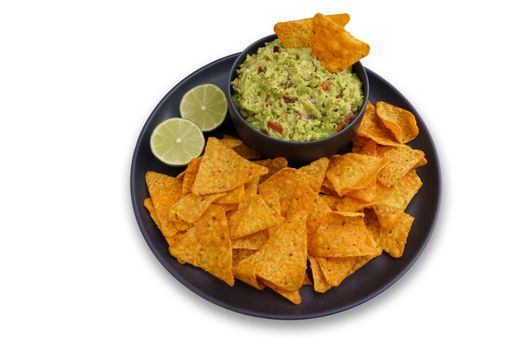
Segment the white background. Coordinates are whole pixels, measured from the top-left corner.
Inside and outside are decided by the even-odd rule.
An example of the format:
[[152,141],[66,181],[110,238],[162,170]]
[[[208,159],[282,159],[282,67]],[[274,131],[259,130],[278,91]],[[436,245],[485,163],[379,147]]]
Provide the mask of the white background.
[[[390,349],[460,347],[522,348],[525,305],[523,247],[525,243],[523,203],[524,94],[523,13],[516,2],[404,1],[174,1],[9,1],[0,2],[0,152],[1,158],[0,295],[0,349],[44,348],[67,349],[120,348],[192,348],[196,346],[239,348],[363,348],[383,346]],[[308,17],[318,13],[350,12],[352,19],[346,29],[371,44],[371,53],[362,62],[398,87],[418,109],[431,131],[441,159],[444,186],[440,217],[431,241],[415,266],[395,285],[376,298],[352,310],[328,317],[304,321],[273,321],[244,316],[222,309],[196,296],[171,277],[152,254],[141,235],[132,212],[129,190],[130,162],[136,139],[150,112],[169,89],[189,73],[215,59],[239,51],[258,38],[271,33],[275,21]]]

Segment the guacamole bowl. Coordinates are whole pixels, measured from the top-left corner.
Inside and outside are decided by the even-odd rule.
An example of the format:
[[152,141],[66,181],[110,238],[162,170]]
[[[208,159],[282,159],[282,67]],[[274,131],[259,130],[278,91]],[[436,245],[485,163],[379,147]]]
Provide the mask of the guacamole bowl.
[[[305,77],[311,77],[312,81],[305,81],[304,76],[295,83],[291,77],[287,83],[282,76],[293,75],[292,71],[302,72],[279,61],[272,64],[266,73],[266,66],[258,67],[253,61],[254,54],[263,55],[272,59],[281,54],[281,46],[269,44],[277,39],[277,35],[270,35],[256,41],[239,54],[231,68],[229,75],[229,87],[226,92],[230,117],[239,136],[247,145],[255,149],[267,157],[284,156],[290,163],[299,165],[326,156],[333,155],[350,142],[363,116],[369,95],[369,85],[366,70],[360,62],[355,63],[350,70],[332,75],[319,68],[319,62],[301,48],[294,51],[287,51],[286,56],[292,53],[295,61],[299,60],[300,66],[312,67],[314,73],[308,73]],[[271,113],[252,113],[238,105],[239,98],[236,94],[246,88],[248,102],[255,106],[264,105]],[[302,96],[297,94],[281,98],[277,100],[267,97],[280,88],[284,89],[305,91],[315,93],[315,97],[309,97],[307,101],[301,101]],[[251,76],[236,80],[244,63],[249,61],[252,66]],[[357,95],[355,90],[347,90],[344,94],[336,92],[336,88],[352,84],[360,87]],[[307,129],[313,119],[316,118],[315,128]],[[264,84],[256,74],[265,74]],[[353,100],[361,103],[352,105]],[[278,70],[275,74],[270,69]],[[294,102],[301,106],[293,106]],[[301,83],[307,86],[297,86]],[[327,107],[320,111],[321,107]]]

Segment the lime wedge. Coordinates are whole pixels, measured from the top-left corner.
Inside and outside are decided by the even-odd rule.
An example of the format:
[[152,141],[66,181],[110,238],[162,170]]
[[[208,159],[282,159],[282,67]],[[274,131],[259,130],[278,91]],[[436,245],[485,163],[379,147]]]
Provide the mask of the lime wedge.
[[227,112],[227,102],[224,92],[217,86],[213,84],[203,84],[195,87],[188,91],[182,98],[180,105],[180,111],[182,118],[190,120],[196,124],[201,130],[205,132],[214,130],[224,122]]
[[205,140],[202,131],[191,121],[179,118],[171,118],[162,122],[156,126],[151,135],[150,142],[150,146],[153,154],[162,162],[168,165],[175,166],[187,165],[191,159],[199,156],[204,148]]

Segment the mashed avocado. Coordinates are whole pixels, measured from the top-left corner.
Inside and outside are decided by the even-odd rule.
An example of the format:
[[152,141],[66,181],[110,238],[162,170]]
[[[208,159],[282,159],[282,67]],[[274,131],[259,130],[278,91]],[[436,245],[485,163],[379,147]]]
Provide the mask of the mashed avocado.
[[278,39],[258,49],[257,53],[248,56],[237,71],[237,76],[232,85],[234,91],[233,100],[240,112],[253,127],[273,137],[293,141],[310,141],[320,139],[336,133],[354,118],[363,103],[362,82],[349,68],[339,73],[331,73],[321,66],[318,60],[312,56],[310,48],[283,48]]

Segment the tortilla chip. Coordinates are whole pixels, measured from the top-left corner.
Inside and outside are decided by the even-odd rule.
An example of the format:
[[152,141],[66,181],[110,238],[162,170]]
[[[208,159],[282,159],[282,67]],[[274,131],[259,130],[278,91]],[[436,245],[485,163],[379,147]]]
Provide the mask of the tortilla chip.
[[414,220],[414,218],[408,214],[401,212],[399,215],[395,224],[392,228],[388,229],[382,228],[379,235],[379,243],[382,248],[383,249],[394,258],[400,258],[403,254],[407,239],[409,233]]
[[299,290],[292,291],[288,291],[284,289],[283,289],[271,282],[263,279],[261,277],[261,282],[273,290],[293,303],[297,305],[301,303],[301,296],[299,292]]
[[236,138],[229,135],[224,135],[222,139],[220,140],[222,144],[228,148],[234,148],[243,144],[243,142],[239,139]]
[[264,230],[236,239],[232,240],[232,245],[233,249],[259,250],[267,241],[269,236],[268,230]]
[[398,222],[403,211],[400,209],[383,205],[377,205],[372,207],[376,215],[380,228],[387,230],[391,230]]
[[232,266],[234,269],[237,265],[238,267],[239,262],[247,258],[255,253],[255,250],[245,249],[233,249],[232,252]]
[[281,211],[279,194],[275,191],[268,190],[262,194],[261,195],[269,207],[274,211],[275,215],[281,216]]
[[278,171],[288,166],[288,161],[283,157],[276,157],[278,158],[261,160],[254,161],[254,163],[264,166],[269,170],[268,174],[265,175],[261,177],[261,181],[264,181]]
[[303,284],[303,286],[313,285],[313,283],[307,274],[305,273]]
[[209,136],[204,155],[202,157],[200,165],[192,188],[192,192],[197,195],[202,195],[230,191],[252,180],[257,177],[264,175],[268,172],[267,168],[250,162],[240,156],[231,149],[227,148],[217,139]]
[[342,196],[351,191],[365,188],[374,181],[377,175],[387,163],[383,158],[353,153],[348,153],[343,155],[336,155],[331,157],[329,166],[326,173],[326,177],[334,187],[338,195]]
[[364,154],[366,155],[377,156],[377,143],[373,140],[363,136],[355,135],[352,140],[352,152],[355,153]]
[[177,245],[170,247],[170,253],[174,256],[183,260],[206,271],[227,283],[228,285],[233,286],[234,280],[232,269],[232,251],[231,242],[229,238],[227,221],[223,208],[217,205],[211,205],[195,224],[195,226],[182,235],[183,237]]
[[337,211],[350,212],[358,212],[369,206],[373,205],[373,203],[368,202],[357,199],[349,196],[346,196],[341,199],[341,202],[337,204],[336,209]]
[[230,191],[226,192],[224,196],[218,199],[217,199],[216,203],[219,204],[239,204],[243,199],[245,195],[245,189],[244,185],[242,185]]
[[391,132],[399,143],[406,143],[416,138],[419,132],[415,116],[409,111],[382,101],[376,103],[376,111],[377,115],[382,122]]
[[428,160],[424,157],[414,166],[414,169],[425,165],[428,164]]
[[153,203],[151,199],[151,197],[149,197],[145,199],[143,204],[144,204],[156,226],[160,229],[160,223],[154,208]]
[[296,169],[289,168],[285,168],[280,170],[265,181],[259,185],[259,193],[265,198],[267,198],[269,192],[274,192],[278,194],[280,202],[281,215],[286,216],[290,205],[291,199],[297,185],[300,184],[304,184],[302,177],[298,174]]
[[367,103],[364,115],[356,132],[357,135],[365,137],[374,140],[377,144],[391,146],[396,146],[396,147],[400,145],[395,139],[393,134],[383,124],[377,115],[375,107],[369,102]]
[[261,281],[257,279],[256,272],[256,265],[253,257],[258,251],[246,258],[241,260],[235,265],[233,266],[233,270],[235,278],[240,280],[245,283],[255,288],[260,290],[264,289],[265,285]]
[[185,174],[183,179],[182,190],[182,196],[186,195],[190,193],[195,179],[195,177],[198,171],[201,159],[201,157],[197,158],[193,158],[189,163],[185,171]]
[[303,183],[296,186],[294,193],[291,198],[290,206],[287,215],[289,216],[301,211],[304,211],[308,213],[306,224],[307,228],[308,238],[309,240],[315,234],[325,217],[331,210],[327,204],[307,185]]
[[377,184],[376,180],[373,180],[369,185],[362,189],[348,192],[345,196],[349,196],[362,201],[366,202],[370,202],[376,197],[377,191]]
[[326,280],[320,268],[317,258],[314,257],[309,255],[308,258],[309,261],[313,279],[314,291],[318,292],[319,293],[323,293],[330,289],[331,287]]
[[337,196],[325,194],[319,194],[319,197],[329,206],[331,210],[337,210],[337,206],[343,202],[343,198]]
[[306,175],[305,180],[314,192],[318,193],[324,180],[325,176],[329,163],[329,159],[325,156],[314,161],[308,165],[302,167],[297,170],[300,174]]
[[234,151],[242,157],[248,160],[256,160],[261,158],[261,154],[257,151],[247,146],[244,143],[240,145],[233,148]]
[[318,12],[313,19],[312,55],[318,58],[321,64],[329,71],[333,73],[337,73],[351,66],[357,62],[362,58],[368,55],[370,48],[368,44],[355,38],[341,26]]
[[148,171],[145,176],[148,189],[160,226],[160,230],[165,237],[174,237],[178,231],[170,221],[169,214],[170,208],[181,198],[182,188],[182,177],[175,178],[170,176],[151,171]]
[[336,212],[332,212],[326,216],[324,221],[320,226],[316,234],[312,237],[309,248],[312,255],[319,257],[346,257],[371,255],[378,251],[378,246],[372,235],[367,229],[363,218],[361,217],[342,215]]
[[420,160],[424,158],[424,153],[419,150],[415,150],[407,146],[398,147],[384,153],[383,157],[388,161],[385,166],[378,175],[378,181],[386,187],[391,187],[405,175],[410,170],[415,167]]
[[422,182],[417,175],[415,170],[411,170],[393,186],[389,188],[378,184],[378,193],[374,201],[374,205],[383,205],[398,208],[404,211],[412,199],[422,186]]
[[340,258],[333,258],[317,257],[317,261],[324,277],[328,285],[332,287],[337,287],[349,276],[376,257],[380,255],[380,249],[373,254],[368,256]]
[[239,206],[238,211],[232,214],[228,221],[230,229],[230,235],[231,239],[235,239],[261,231],[276,225],[280,222],[280,217],[276,215],[274,211],[268,206],[262,196],[258,195],[247,196],[247,197]]
[[183,221],[187,223],[193,223],[199,219],[202,215],[210,206],[214,201],[221,197],[225,197],[225,193],[221,193],[203,196],[199,196],[192,193],[190,193],[174,204],[170,210],[170,219],[176,221]]
[[[306,18],[304,19],[277,23],[274,27],[274,31],[282,43],[283,46],[287,48],[301,48],[312,47],[313,25],[313,18]],[[349,22],[350,16],[345,13],[340,14],[327,15],[331,20],[343,27]]]
[[240,270],[246,276],[250,279],[252,272],[259,277],[286,291],[293,292],[298,290],[302,285],[306,269],[307,249],[306,226],[306,220],[307,214],[303,211],[295,214],[289,218],[281,225],[273,229],[269,230],[269,238],[266,244],[254,254],[248,258],[240,262],[236,270]]

